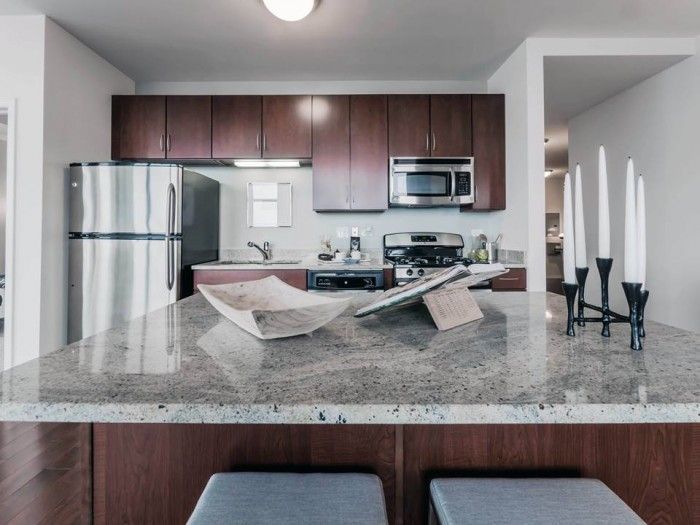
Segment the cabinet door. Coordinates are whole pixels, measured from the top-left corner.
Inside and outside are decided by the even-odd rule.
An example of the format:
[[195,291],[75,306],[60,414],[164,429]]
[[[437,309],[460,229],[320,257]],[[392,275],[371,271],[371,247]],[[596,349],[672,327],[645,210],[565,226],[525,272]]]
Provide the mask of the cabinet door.
[[424,157],[430,155],[430,95],[390,95],[388,99],[389,157]]
[[493,292],[494,291],[525,291],[527,287],[527,274],[526,269],[521,268],[510,269],[508,273],[494,278],[491,282]]
[[435,157],[451,157],[470,156],[472,149],[471,124],[471,95],[431,95],[430,117],[431,121],[431,155]]
[[212,101],[212,157],[225,159],[236,158],[260,158],[262,149],[262,96],[213,96]]
[[388,209],[388,152],[387,129],[387,97],[383,95],[352,95],[350,99],[350,171],[351,193],[351,209],[356,210],[374,211]]
[[307,274],[305,269],[296,269],[292,270],[193,270],[194,290],[197,291],[197,284],[224,284],[246,282],[262,279],[274,275],[284,282],[302,290],[307,290]]
[[311,96],[263,96],[263,158],[310,158],[312,151],[312,105]]
[[166,109],[166,98],[162,96],[124,96],[114,95],[112,99],[112,156],[113,160],[130,159],[160,159],[165,158]]
[[465,209],[484,210],[502,210],[506,208],[505,138],[505,96],[501,94],[481,94],[472,96],[472,137],[475,175],[474,176],[475,203]]
[[202,159],[211,158],[211,96],[167,96],[167,122],[166,157],[172,159]]
[[350,209],[350,125],[349,96],[313,96],[313,209],[319,211],[344,210]]

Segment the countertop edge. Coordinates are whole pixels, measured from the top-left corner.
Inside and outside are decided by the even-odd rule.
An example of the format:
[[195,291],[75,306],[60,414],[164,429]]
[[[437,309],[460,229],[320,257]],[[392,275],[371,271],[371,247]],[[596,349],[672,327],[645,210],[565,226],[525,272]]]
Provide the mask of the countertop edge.
[[700,403],[590,404],[518,404],[448,405],[390,405],[386,404],[366,405],[297,405],[289,406],[270,404],[241,405],[197,404],[129,404],[39,403],[2,403],[0,421],[124,423],[283,424],[626,424],[649,423],[700,423]]

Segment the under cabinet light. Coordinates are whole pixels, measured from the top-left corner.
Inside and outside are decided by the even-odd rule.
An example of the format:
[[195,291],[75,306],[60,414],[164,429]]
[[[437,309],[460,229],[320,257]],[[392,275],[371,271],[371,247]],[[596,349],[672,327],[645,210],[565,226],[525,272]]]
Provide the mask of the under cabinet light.
[[233,160],[234,166],[241,168],[299,168],[301,164],[299,160],[294,160],[280,159],[276,160],[268,159],[238,159],[240,160]]

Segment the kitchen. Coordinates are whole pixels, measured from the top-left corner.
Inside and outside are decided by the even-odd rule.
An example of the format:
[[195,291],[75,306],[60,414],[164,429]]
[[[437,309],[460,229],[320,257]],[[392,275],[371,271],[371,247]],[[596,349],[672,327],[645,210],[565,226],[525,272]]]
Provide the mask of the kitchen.
[[[287,70],[273,60],[234,63],[260,72],[222,78],[195,72],[198,63],[183,56],[158,67],[143,40],[143,57],[131,56],[131,85],[99,57],[86,58],[84,47],[43,14],[39,19],[47,48],[75,55],[76,71],[92,60],[94,73],[82,73],[83,88],[115,74],[114,86],[102,86],[84,125],[64,133],[101,144],[92,150],[77,145],[57,163],[58,107],[47,97],[42,207],[66,214],[64,226],[44,215],[42,276],[61,275],[65,293],[41,294],[41,317],[33,326],[21,312],[30,291],[22,279],[24,265],[15,265],[16,291],[9,289],[11,344],[0,379],[1,451],[12,475],[1,477],[0,509],[17,522],[134,522],[278,521],[277,511],[291,513],[286,522],[335,522],[343,512],[374,514],[367,523],[462,523],[463,513],[446,513],[442,498],[467,505],[469,491],[443,492],[441,488],[468,482],[491,497],[483,512],[506,512],[499,503],[513,497],[520,522],[539,522],[549,511],[564,514],[604,505],[620,521],[697,523],[698,391],[698,331],[659,320],[663,295],[653,257],[649,257],[650,305],[643,323],[631,320],[615,273],[611,274],[611,337],[601,337],[596,321],[576,313],[563,297],[545,292],[544,182],[540,168],[544,132],[523,97],[534,76],[513,74],[533,56],[519,51],[498,62],[485,83],[442,74],[446,81],[416,80],[398,68],[374,82],[362,81],[377,63],[365,57],[365,74],[347,63],[346,81],[336,81],[338,49],[320,79]],[[258,293],[275,317],[286,309],[268,305],[346,302],[343,310],[307,335],[268,339],[270,324],[239,320],[216,297],[244,289],[239,305]],[[299,22],[277,20],[262,1],[230,9],[295,42],[301,32],[359,13],[323,0]],[[483,262],[499,274],[468,291],[453,284],[428,292],[424,302],[357,316],[386,293],[402,296],[456,268],[478,269]],[[472,297],[482,317],[443,331],[427,299],[440,290]],[[623,266],[620,238],[624,223],[614,215],[622,174],[619,149],[609,147],[614,272]],[[667,59],[660,71],[695,60],[687,37],[664,42]],[[599,302],[595,262],[590,259],[586,301]],[[630,349],[630,326],[646,328],[643,351]],[[335,482],[365,495],[354,500],[327,493]],[[237,492],[217,501],[216,484],[242,480]],[[584,163],[584,190],[593,189],[597,163]],[[544,490],[539,510],[515,495]],[[58,84],[50,52],[45,61],[47,89]],[[592,221],[599,202],[584,193],[585,221]],[[73,10],[74,27],[58,12],[50,15],[79,33],[81,15]],[[447,1],[438,18],[467,11]],[[138,8],[132,5],[114,19],[133,21]],[[569,500],[552,485],[571,486],[577,497]],[[28,195],[17,176],[18,210]],[[53,457],[31,452],[44,439]],[[316,498],[337,512],[332,518],[318,510]],[[652,161],[635,152],[644,174]],[[638,55],[652,54],[640,34]],[[35,457],[36,477],[21,458]],[[125,68],[124,55],[103,52]],[[299,487],[306,487],[304,497],[285,499]],[[266,498],[286,502],[287,508],[262,503]],[[58,163],[66,177],[48,177]],[[587,257],[601,257],[589,239]],[[17,175],[26,173],[19,147]],[[602,53],[620,53],[614,41]],[[76,96],[63,93],[61,109]],[[659,204],[649,197],[650,219]],[[180,62],[192,70],[177,77]],[[64,328],[45,333],[54,320]],[[40,279],[40,290],[58,280]],[[17,129],[27,122],[17,110]],[[414,16],[426,7],[412,2]],[[38,346],[27,334],[39,331]],[[649,219],[650,242],[657,230]]]

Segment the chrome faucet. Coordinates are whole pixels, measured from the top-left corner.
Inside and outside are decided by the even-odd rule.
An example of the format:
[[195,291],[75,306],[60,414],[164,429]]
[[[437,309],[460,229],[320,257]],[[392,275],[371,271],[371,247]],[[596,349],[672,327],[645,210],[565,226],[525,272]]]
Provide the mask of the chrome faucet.
[[264,260],[266,261],[271,259],[271,251],[269,242],[265,241],[262,248],[257,244],[251,241],[250,240],[247,244],[248,247],[255,248],[262,254]]

